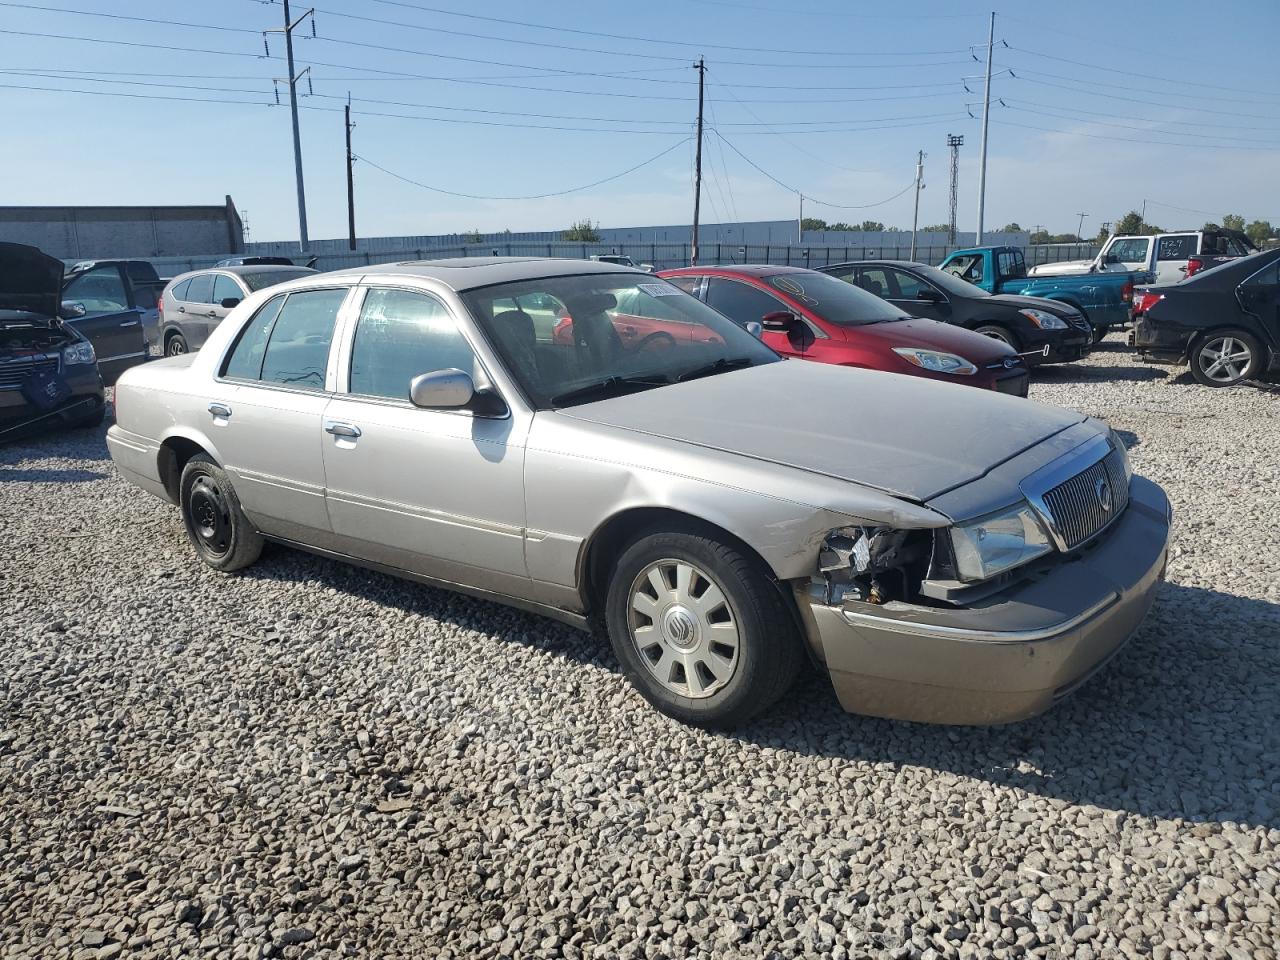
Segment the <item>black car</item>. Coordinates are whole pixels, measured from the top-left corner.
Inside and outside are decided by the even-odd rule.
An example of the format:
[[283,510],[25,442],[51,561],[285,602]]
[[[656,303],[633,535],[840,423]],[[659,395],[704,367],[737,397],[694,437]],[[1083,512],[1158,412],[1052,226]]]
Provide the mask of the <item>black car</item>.
[[1135,292],[1133,312],[1134,326],[1128,340],[1144,361],[1189,365],[1194,379],[1209,387],[1229,387],[1246,380],[1273,379],[1280,370],[1280,248],[1233,260],[1173,284],[1142,287]]
[[0,243],[0,442],[12,439],[32,429],[59,423],[86,426],[101,424],[105,414],[104,389],[92,343],[59,316],[64,264],[34,247],[13,243]]
[[[239,255],[225,258],[215,263],[213,267],[246,266],[296,266],[295,262],[290,258],[282,256],[268,256]],[[304,265],[308,268],[314,268],[319,257],[310,257]]]
[[1070,362],[1082,359],[1092,349],[1093,335],[1089,322],[1077,309],[1058,301],[1010,295],[994,295],[937,268],[920,263],[904,261],[860,261],[827,266],[818,269],[868,290],[914,316],[950,323],[1004,341],[1027,357],[1030,363]]

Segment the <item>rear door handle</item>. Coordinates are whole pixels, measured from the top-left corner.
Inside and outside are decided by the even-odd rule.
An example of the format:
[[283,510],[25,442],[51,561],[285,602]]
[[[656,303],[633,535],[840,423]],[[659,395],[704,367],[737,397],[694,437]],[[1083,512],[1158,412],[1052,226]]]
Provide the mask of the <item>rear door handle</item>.
[[140,320],[136,319],[124,322],[119,324],[120,328],[125,328],[132,327],[140,325]]
[[360,428],[354,425],[342,422],[326,421],[324,425],[325,431],[334,436],[353,440],[359,438],[362,434]]
[[215,418],[227,419],[231,417],[232,412],[230,407],[222,403],[217,402],[213,402],[208,405],[208,412]]
[[217,318],[219,314],[215,311],[211,310],[206,315],[211,318]]
[[182,313],[186,313],[185,308],[184,306],[180,306],[177,308],[177,312]]

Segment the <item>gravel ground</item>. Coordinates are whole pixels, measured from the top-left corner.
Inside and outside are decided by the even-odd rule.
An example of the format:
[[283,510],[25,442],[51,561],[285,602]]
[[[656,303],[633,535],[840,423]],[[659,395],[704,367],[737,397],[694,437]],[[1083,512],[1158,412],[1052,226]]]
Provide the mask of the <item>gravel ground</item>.
[[685,729],[648,709],[620,678],[606,646],[552,622],[276,548],[242,577],[217,576],[196,563],[174,510],[116,479],[99,430],[62,433],[0,449],[0,957],[803,957],[1275,957],[1280,937],[1280,582],[1280,394],[1252,388],[1216,392],[1133,362],[1115,337],[1087,363],[1042,372],[1032,396],[1106,417],[1131,443],[1135,468],[1165,485],[1177,509],[1177,542],[1158,604],[1137,637],[1109,669],[1044,717],[1002,729],[936,728],[845,716],[822,681],[812,677],[770,715],[732,736]]

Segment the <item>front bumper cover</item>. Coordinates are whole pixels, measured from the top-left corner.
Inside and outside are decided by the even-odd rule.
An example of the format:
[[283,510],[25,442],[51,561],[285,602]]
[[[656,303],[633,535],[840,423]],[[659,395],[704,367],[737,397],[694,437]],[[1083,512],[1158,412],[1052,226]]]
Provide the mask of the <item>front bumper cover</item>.
[[875,605],[854,601],[825,606],[798,589],[796,594],[814,646],[824,660],[841,705],[851,712],[902,720],[954,724],[989,724],[1011,722],[1041,713],[1084,682],[1128,641],[1149,610],[1165,568],[1172,512],[1162,489],[1142,477],[1132,478],[1131,501],[1124,514],[1098,542],[1025,582],[971,607],[950,609],[899,603]]

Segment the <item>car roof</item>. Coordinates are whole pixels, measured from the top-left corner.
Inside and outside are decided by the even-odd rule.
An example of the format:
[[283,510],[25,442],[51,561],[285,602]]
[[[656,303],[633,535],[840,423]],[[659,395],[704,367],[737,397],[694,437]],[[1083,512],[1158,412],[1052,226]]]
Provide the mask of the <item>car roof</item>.
[[414,277],[434,279],[457,292],[508,282],[587,274],[633,274],[643,277],[652,276],[644,271],[606,262],[563,258],[529,257],[463,257],[423,261],[413,261],[351,268],[330,273],[325,276],[373,279]]
[[716,273],[758,277],[774,276],[779,274],[792,273],[814,272],[812,268],[807,268],[796,266],[761,264],[702,265],[691,267],[676,268],[660,271],[661,275],[681,275],[711,273]]
[[898,267],[910,269],[928,267],[929,265],[918,261],[881,259],[868,259],[864,260],[846,261],[827,265],[817,269],[825,270],[830,268],[859,265],[878,265]]
[[298,265],[270,264],[238,264],[226,266],[207,268],[211,272],[225,272],[240,275],[252,273],[256,274],[265,273],[296,271],[301,270],[313,273],[320,272],[313,269]]

